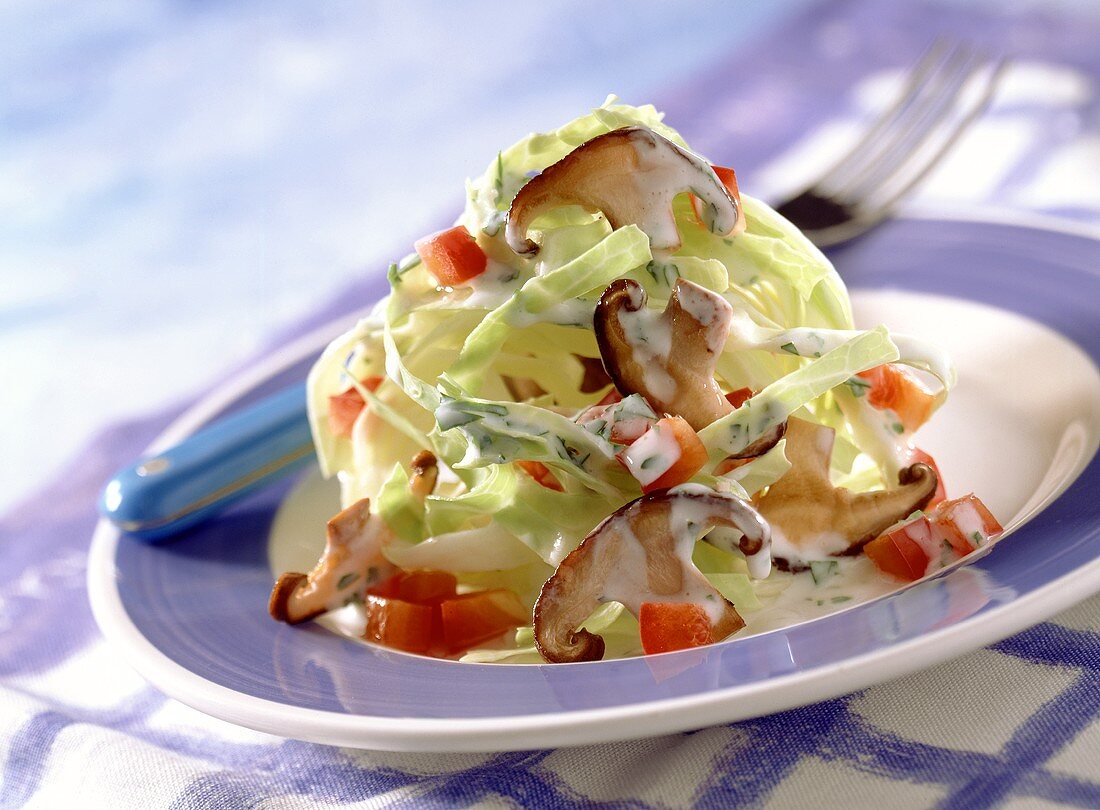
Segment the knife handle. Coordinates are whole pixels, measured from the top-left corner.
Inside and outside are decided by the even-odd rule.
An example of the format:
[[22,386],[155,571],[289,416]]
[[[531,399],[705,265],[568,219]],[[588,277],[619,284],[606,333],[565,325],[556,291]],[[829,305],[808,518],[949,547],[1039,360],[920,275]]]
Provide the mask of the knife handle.
[[166,451],[144,458],[117,473],[104,488],[99,505],[101,514],[125,532],[145,542],[158,542],[207,518],[247,494],[304,465],[314,457],[306,406],[306,393],[304,383],[278,393],[202,429]]

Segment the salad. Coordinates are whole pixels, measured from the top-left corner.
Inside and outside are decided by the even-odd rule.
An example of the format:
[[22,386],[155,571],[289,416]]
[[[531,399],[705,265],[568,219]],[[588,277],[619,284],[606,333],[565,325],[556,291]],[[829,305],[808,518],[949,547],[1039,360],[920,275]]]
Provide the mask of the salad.
[[344,509],[329,521],[324,551],[312,572],[281,575],[268,605],[275,619],[295,624],[341,610],[366,640],[410,652],[482,662],[574,662],[694,647],[833,609],[863,594],[886,592],[987,548],[1002,527],[974,494],[949,501],[935,461],[915,445],[914,435],[943,403],[956,378],[945,353],[923,340],[878,329],[855,330],[845,286],[829,262],[798,230],[761,202],[739,191],[734,172],[697,156],[652,106],[625,106],[613,100],[553,132],[531,135],[495,156],[483,175],[467,184],[465,209],[454,227],[418,240],[415,253],[389,268],[390,293],[358,325],[326,348],[309,377],[309,412],[322,474],[339,478]]

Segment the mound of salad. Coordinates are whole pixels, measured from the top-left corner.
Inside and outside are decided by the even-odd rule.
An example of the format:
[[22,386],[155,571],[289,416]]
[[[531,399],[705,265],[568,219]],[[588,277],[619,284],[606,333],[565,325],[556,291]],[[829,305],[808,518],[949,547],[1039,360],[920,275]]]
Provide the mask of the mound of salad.
[[324,551],[312,572],[282,574],[268,606],[275,619],[297,624],[336,610],[349,613],[364,639],[404,651],[481,662],[576,662],[696,647],[762,629],[768,604],[836,611],[863,582],[886,592],[987,548],[1002,527],[974,494],[948,501],[935,461],[914,444],[914,435],[943,403],[956,378],[945,353],[917,337],[854,328],[846,288],[829,262],[800,232],[766,205],[739,191],[733,170],[698,157],[652,106],[629,107],[613,100],[553,132],[531,135],[495,156],[482,176],[467,184],[465,209],[454,227],[418,240],[414,254],[389,268],[390,293],[357,326],[327,347],[309,377],[309,410],[321,471],[340,480],[344,509],[329,521]]

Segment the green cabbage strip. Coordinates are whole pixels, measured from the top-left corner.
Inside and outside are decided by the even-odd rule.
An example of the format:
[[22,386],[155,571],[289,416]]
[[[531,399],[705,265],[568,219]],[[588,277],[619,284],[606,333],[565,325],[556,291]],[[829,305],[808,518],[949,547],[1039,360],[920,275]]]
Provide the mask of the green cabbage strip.
[[441,432],[458,429],[468,441],[466,455],[454,465],[459,468],[474,468],[523,460],[538,461],[576,479],[592,490],[612,496],[631,490],[633,481],[616,460],[614,446],[570,419],[547,409],[523,403],[488,401],[465,397],[444,397],[435,413]]
[[628,499],[626,495],[608,499],[586,490],[559,492],[542,486],[512,464],[497,464],[489,467],[484,476],[467,491],[452,497],[431,495],[425,501],[425,519],[428,537],[436,537],[469,529],[491,515],[492,525],[505,530],[550,565],[555,565],[599,523]]
[[[857,330],[843,330],[809,327],[795,327],[786,330],[758,326],[744,309],[734,314],[724,353],[735,353],[752,349],[760,349],[773,353],[781,352],[800,357],[818,357],[865,333]],[[943,385],[942,397],[956,383],[956,371],[945,351],[921,339],[909,335],[891,334],[890,338],[898,348],[900,362],[926,371],[934,375]],[[863,392],[852,391],[858,396]]]
[[739,484],[747,494],[751,496],[779,480],[792,466],[785,454],[786,439],[781,439],[775,446],[765,453],[753,459],[749,462],[721,476]]
[[740,611],[758,610],[762,607],[747,572],[747,567],[744,559],[701,540],[696,543],[691,559],[696,567],[716,589]]
[[418,543],[425,538],[425,509],[423,501],[412,494],[410,486],[410,479],[404,468],[399,464],[395,464],[390,476],[382,485],[375,502],[377,513],[398,538],[409,543]]
[[345,386],[345,360],[374,324],[368,321],[360,321],[356,326],[332,341],[312,367],[307,379],[307,410],[318,461],[323,477],[331,477],[336,471],[352,466],[352,453],[349,443],[331,432],[328,426],[327,416],[329,407],[328,397],[339,393]]
[[767,386],[737,409],[703,429],[699,434],[713,463],[727,456],[737,454],[768,431],[786,420],[794,411],[846,381],[860,371],[898,359],[899,352],[883,326],[861,334]]
[[489,313],[467,337],[458,358],[449,371],[450,377],[465,390],[475,394],[479,391],[486,372],[514,328],[536,322],[553,307],[595,290],[600,290],[635,267],[646,264],[651,258],[648,238],[637,226],[630,225],[615,231],[578,257],[546,275],[533,277],[501,306]]

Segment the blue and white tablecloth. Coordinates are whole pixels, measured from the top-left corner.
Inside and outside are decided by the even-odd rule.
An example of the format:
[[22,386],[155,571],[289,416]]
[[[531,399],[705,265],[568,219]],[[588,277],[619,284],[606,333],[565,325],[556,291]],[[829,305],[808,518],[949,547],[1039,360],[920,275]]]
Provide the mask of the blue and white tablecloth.
[[485,2],[449,5],[133,2],[56,4],[17,0],[0,9],[0,419],[3,428],[0,502],[0,807],[231,808],[449,806],[1100,807],[1100,597],[994,646],[899,681],[806,708],[699,732],[589,748],[492,755],[416,755],[344,750],[271,737],[213,720],[154,691],[108,648],[90,618],[83,578],[96,494],[110,471],[132,458],[192,397],[308,327],[365,304],[342,293],[460,206],[461,178],[478,173],[502,143],[574,117],[613,91],[632,103],[655,102],[698,149],[737,167],[744,188],[773,198],[821,165],[886,102],[900,72],[938,33],[968,39],[1016,58],[991,112],[924,188],[915,205],[1044,213],[1100,226],[1100,5],[1094,2],[820,2],[598,5],[577,0],[520,8]]

